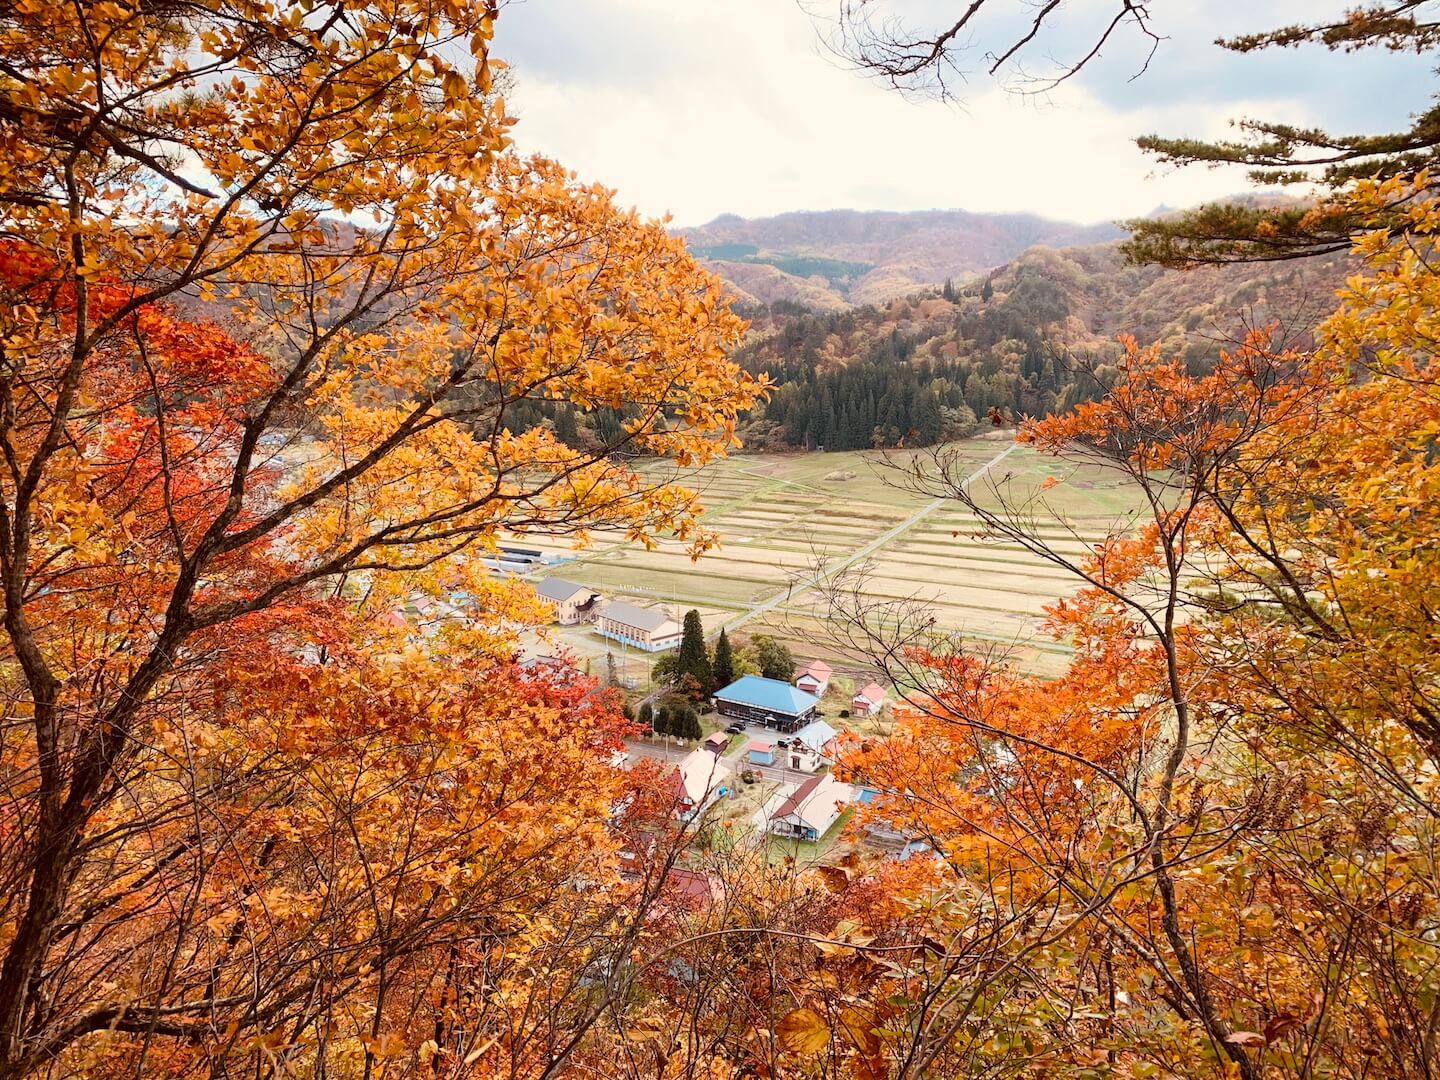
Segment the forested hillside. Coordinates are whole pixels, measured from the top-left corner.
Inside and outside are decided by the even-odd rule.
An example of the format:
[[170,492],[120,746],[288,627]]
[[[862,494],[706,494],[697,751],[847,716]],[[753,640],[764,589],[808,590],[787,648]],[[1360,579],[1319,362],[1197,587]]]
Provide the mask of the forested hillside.
[[875,305],[835,312],[813,312],[791,303],[777,303],[751,313],[752,335],[737,357],[748,370],[768,373],[779,385],[769,403],[744,429],[751,447],[854,449],[905,442],[923,444],[965,433],[994,409],[1008,416],[1045,416],[1098,395],[1121,352],[1122,332],[1184,359],[1193,372],[1205,371],[1224,347],[1243,339],[1247,328],[1276,324],[1280,338],[1303,347],[1354,264],[1348,256],[1330,255],[1291,263],[1174,271],[1126,265],[1114,243],[1057,250],[1037,246],[985,278]]
[[693,253],[724,278],[731,291],[743,304],[761,305],[782,301],[799,303],[819,311],[838,310],[857,304],[880,303],[952,280],[966,281],[1014,258],[1034,245],[1064,246],[1114,240],[1122,234],[1113,224],[1079,225],[1030,214],[988,214],[957,210],[937,210],[902,213],[831,210],[788,213],[769,218],[747,219],[727,214],[705,225],[680,231]]

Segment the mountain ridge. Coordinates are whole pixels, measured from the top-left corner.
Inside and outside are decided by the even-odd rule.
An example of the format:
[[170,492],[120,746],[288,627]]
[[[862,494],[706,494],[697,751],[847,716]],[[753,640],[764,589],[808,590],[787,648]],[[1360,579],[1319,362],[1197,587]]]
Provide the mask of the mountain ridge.
[[908,211],[797,210],[753,220],[726,213],[703,225],[674,230],[701,261],[721,275],[742,306],[788,301],[827,311],[890,300],[951,281],[963,283],[1010,261],[1035,245],[1066,247],[1116,240],[1125,234],[1116,224],[1075,224],[1032,213],[992,213],[956,209]]

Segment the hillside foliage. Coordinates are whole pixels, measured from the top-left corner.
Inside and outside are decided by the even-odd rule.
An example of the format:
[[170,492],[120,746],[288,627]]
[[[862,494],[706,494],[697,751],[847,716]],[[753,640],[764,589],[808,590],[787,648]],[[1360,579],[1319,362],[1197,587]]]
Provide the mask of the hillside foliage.
[[1274,323],[1287,344],[1305,347],[1354,262],[1347,256],[1328,256],[1281,267],[1203,268],[1184,273],[1128,264],[1115,244],[1063,249],[1034,248],[992,274],[967,285],[841,312],[815,313],[780,303],[752,316],[751,336],[736,358],[751,371],[768,373],[779,388],[743,429],[748,446],[847,449],[928,444],[965,435],[993,414],[1008,419],[1051,415],[1098,396],[1119,372],[1121,333],[1131,333],[1179,357],[1193,373],[1207,369],[1225,346],[1243,342],[1249,329]]
[[[530,588],[491,574],[480,557],[512,537],[611,535],[703,555],[715,541],[677,472],[726,452],[765,394],[763,336],[736,362],[744,325],[682,243],[551,161],[515,155],[492,79],[495,8],[446,0],[47,4],[0,5],[0,628],[0,1077],[466,1080],[1013,1077],[1430,1080],[1440,1071],[1440,278],[1440,207],[1427,174],[1353,183],[1345,212],[1368,222],[1337,305],[1308,336],[1270,326],[1312,282],[1113,271],[1113,253],[1039,252],[972,288],[794,324],[819,373],[778,388],[773,435],[830,393],[846,435],[867,425],[917,428],[921,395],[965,419],[972,386],[1027,414],[1020,440],[1046,455],[1116,472],[1143,495],[1137,512],[1083,538],[1044,505],[1064,468],[1035,488],[971,491],[973,462],[941,446],[891,476],[973,517],[985,537],[1063,570],[1079,589],[1048,607],[1048,630],[1075,654],[1059,678],[1040,679],[835,575],[817,577],[835,647],[861,653],[903,693],[888,725],[842,739],[835,772],[870,791],[845,827],[898,836],[908,859],[875,852],[812,864],[762,847],[667,760],[623,760],[633,726],[616,691],[564,664],[519,663],[520,636],[548,617]],[[790,681],[795,656],[759,633],[729,655],[731,671]],[[663,700],[650,722],[690,741],[702,730],[693,704]],[[684,662],[697,685],[718,675],[696,609]],[[1050,346],[1065,345],[1094,392],[1063,382]],[[1229,343],[1191,354],[1188,333],[1209,319]],[[1156,343],[1109,335],[1127,319]]]

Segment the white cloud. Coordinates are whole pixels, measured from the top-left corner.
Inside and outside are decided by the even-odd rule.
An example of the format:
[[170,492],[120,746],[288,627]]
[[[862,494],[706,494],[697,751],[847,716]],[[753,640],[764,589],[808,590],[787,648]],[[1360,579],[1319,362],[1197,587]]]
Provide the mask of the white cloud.
[[679,224],[697,224],[726,211],[754,217],[796,209],[909,209],[952,207],[990,211],[1029,210],[1083,222],[1142,214],[1159,204],[1185,205],[1244,189],[1244,175],[1235,170],[1158,170],[1133,144],[1134,136],[1151,131],[1202,136],[1224,135],[1229,116],[1258,115],[1299,123],[1315,122],[1313,105],[1300,98],[1267,94],[1247,101],[1242,86],[1201,87],[1188,99],[1150,103],[1142,78],[1122,106],[1093,93],[1079,80],[1042,99],[1022,97],[978,81],[963,107],[908,101],[821,53],[813,26],[801,10],[782,0],[730,0],[723,4],[675,0],[530,0],[506,8],[498,24],[496,52],[514,63],[516,86],[511,98],[519,147],[552,155],[586,178],[617,188],[620,201],[656,215],[671,211]]

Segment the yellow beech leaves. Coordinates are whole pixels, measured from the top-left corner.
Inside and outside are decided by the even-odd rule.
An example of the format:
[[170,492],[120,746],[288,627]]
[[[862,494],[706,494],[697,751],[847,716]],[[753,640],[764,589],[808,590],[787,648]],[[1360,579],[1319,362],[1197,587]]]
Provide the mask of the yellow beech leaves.
[[[626,951],[638,908],[619,881],[609,817],[627,796],[614,760],[624,724],[616,702],[580,673],[528,672],[515,664],[516,630],[537,620],[533,599],[490,577],[478,559],[506,537],[613,529],[643,543],[678,535],[698,554],[712,542],[676,472],[730,448],[736,418],[765,388],[727,359],[745,326],[679,241],[549,160],[516,156],[490,50],[498,10],[491,3],[329,0],[113,3],[10,3],[0,13],[0,566],[4,619],[0,690],[7,722],[0,747],[0,1073],[225,1075],[236,1070],[364,1076],[425,1061],[430,1074],[559,1067],[563,1026],[595,1024],[604,1003],[580,991]],[[562,441],[540,417],[559,406],[608,421]]]

